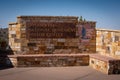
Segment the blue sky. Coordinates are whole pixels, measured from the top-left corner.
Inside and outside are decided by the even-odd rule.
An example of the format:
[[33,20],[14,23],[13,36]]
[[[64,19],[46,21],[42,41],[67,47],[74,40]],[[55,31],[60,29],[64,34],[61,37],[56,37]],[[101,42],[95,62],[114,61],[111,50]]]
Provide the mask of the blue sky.
[[1,0],[0,3],[0,27],[8,27],[8,23],[11,22],[16,22],[16,17],[22,15],[39,15],[58,16],[84,16],[82,17],[89,21],[95,21],[97,22],[96,26],[97,28],[114,29],[120,30],[120,0]]

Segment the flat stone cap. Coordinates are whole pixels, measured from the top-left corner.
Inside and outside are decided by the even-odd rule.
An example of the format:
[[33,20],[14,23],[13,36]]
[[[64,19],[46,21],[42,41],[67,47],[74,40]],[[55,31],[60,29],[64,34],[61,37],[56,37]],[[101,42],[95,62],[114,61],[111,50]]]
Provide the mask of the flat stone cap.
[[120,61],[120,59],[116,59],[111,57],[105,56],[98,54],[93,54],[89,55],[91,57],[89,58],[93,58],[96,59],[107,62],[112,61]]

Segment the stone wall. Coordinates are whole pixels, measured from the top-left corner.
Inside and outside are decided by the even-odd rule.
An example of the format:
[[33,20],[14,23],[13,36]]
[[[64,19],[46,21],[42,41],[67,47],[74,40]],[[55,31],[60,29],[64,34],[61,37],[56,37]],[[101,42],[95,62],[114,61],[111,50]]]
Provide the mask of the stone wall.
[[97,52],[98,52],[103,55],[108,56],[114,57],[120,59],[120,31],[118,30],[111,30],[101,29],[97,29],[96,38],[96,46]]
[[89,61],[90,66],[91,66],[95,69],[104,73],[109,74],[120,74],[120,60],[119,59],[115,59],[110,57],[104,56],[97,54],[93,55],[90,55],[90,63]]
[[99,54],[69,54],[63,53],[65,54],[41,54],[37,55],[39,54],[34,55],[36,54],[32,55],[10,55],[8,56],[11,61],[13,66],[16,67],[60,67],[75,66],[89,66],[89,65],[95,69],[104,73],[109,74],[120,74],[120,61],[119,59],[115,59],[111,57],[104,56]]
[[89,64],[89,57],[88,55],[80,54],[47,54],[45,55],[18,55],[14,56],[16,55],[9,56],[9,57],[11,61],[15,67],[58,67],[62,66],[60,67],[73,66],[88,66]]
[[[9,30],[10,32],[14,32],[14,34],[13,33],[9,34],[9,38],[10,38],[9,42],[11,47],[16,54],[42,54],[47,53],[45,54],[56,53],[82,53],[86,52],[91,53],[95,53],[96,51],[96,29],[95,31],[96,22],[88,21],[78,21],[78,17],[72,16],[21,16],[17,17],[17,23],[13,23],[9,24]],[[13,35],[16,35],[12,37],[11,36]]]
[[16,23],[10,23],[9,26],[8,30],[9,28],[9,43],[10,47],[14,52],[14,54],[17,52],[21,51],[21,37],[20,30],[21,32],[20,28],[20,24]]

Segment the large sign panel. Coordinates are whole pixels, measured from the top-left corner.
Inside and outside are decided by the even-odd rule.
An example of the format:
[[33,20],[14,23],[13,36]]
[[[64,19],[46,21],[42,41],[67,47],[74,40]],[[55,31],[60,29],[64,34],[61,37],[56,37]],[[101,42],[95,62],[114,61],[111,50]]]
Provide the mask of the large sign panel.
[[74,23],[60,22],[27,22],[26,25],[26,30],[27,34],[26,34],[28,39],[32,39],[43,38],[75,38],[76,36],[76,24]]
[[89,41],[93,40],[91,41],[95,40],[96,35],[95,34],[95,25],[93,24],[89,24],[87,23],[83,25],[81,24],[77,25],[78,28],[78,32],[77,33],[80,38],[80,42],[82,45],[86,45],[93,44]]

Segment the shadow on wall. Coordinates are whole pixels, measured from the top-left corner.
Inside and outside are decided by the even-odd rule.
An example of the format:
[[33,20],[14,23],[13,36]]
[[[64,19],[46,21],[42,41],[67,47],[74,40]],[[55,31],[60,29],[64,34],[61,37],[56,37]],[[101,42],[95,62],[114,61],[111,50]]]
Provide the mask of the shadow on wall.
[[8,55],[12,55],[13,53],[13,51],[11,50],[4,50],[0,49],[0,70],[7,69],[8,68],[12,68],[13,66],[8,56]]

